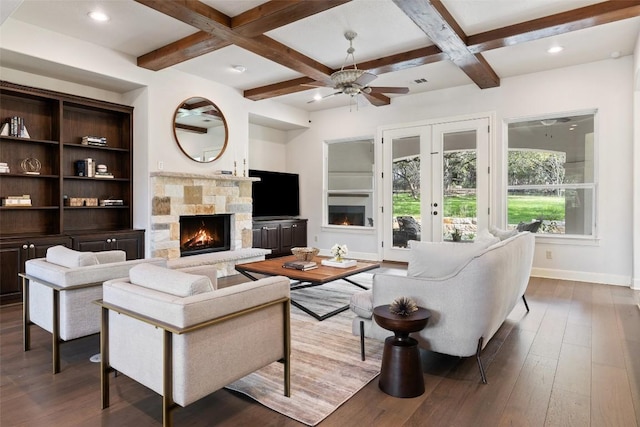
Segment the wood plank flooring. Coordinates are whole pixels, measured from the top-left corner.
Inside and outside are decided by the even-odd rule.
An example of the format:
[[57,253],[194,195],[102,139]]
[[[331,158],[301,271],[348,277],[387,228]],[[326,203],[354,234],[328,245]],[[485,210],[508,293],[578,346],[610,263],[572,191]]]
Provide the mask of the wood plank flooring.
[[[460,359],[426,352],[422,355],[426,390],[422,396],[409,399],[393,398],[381,392],[374,380],[320,424],[321,427],[336,426],[612,426],[640,426],[640,312],[633,292],[629,288],[577,282],[532,278],[526,293],[531,311],[527,314],[522,303],[518,304],[505,323],[482,352],[489,384],[481,384],[474,358]],[[50,335],[36,327],[32,327],[32,351],[22,351],[21,305],[0,308],[0,426],[157,426],[161,424],[161,400],[159,396],[122,375],[112,381],[111,408],[100,410],[100,384],[99,365],[89,362],[89,357],[99,351],[98,336],[79,339],[62,345],[62,371],[55,376],[51,374]],[[222,389],[190,406],[177,411],[174,418],[176,426],[296,426],[301,425],[244,397]],[[230,286],[246,279],[239,276],[220,279],[220,286]]]

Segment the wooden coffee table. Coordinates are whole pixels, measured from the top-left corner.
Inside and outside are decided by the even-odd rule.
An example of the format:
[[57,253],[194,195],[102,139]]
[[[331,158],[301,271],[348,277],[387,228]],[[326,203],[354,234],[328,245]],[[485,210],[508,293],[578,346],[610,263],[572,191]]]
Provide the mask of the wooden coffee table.
[[409,333],[421,331],[426,325],[431,315],[429,310],[421,308],[407,316],[402,316],[394,314],[389,311],[389,305],[374,307],[373,316],[376,322],[380,327],[394,332],[394,336],[386,338],[383,353],[379,383],[379,389],[392,396],[405,398],[421,396],[425,391],[423,375],[417,342],[414,338],[409,337]]
[[[378,263],[358,262],[354,267],[346,268],[329,267],[321,264],[323,257],[317,257],[312,260],[318,264],[318,268],[306,271],[284,268],[283,263],[296,260],[296,256],[287,256],[249,263],[239,264],[235,265],[236,270],[253,281],[260,279],[253,274],[272,276],[284,276],[294,281],[291,284],[291,290],[296,290],[305,288],[318,286],[338,280],[343,280],[362,289],[369,289],[349,279],[350,276],[381,267]],[[291,298],[291,304],[320,321],[324,320],[349,309],[349,305],[344,306],[324,315],[320,315],[303,306]]]

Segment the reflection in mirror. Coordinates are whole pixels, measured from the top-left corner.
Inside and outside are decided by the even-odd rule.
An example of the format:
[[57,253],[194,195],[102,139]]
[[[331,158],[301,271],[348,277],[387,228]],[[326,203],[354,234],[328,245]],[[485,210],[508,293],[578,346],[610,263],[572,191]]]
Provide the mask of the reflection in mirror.
[[327,188],[326,195],[326,225],[364,227],[373,227],[374,208],[373,191],[374,146],[372,139],[357,139],[355,140],[327,142],[326,171]]
[[201,162],[211,162],[219,158],[223,153],[226,147],[228,137],[228,133],[226,121],[222,113],[214,103],[205,98],[199,97],[192,97],[181,103],[176,110],[174,116],[174,136],[181,150],[194,161]]

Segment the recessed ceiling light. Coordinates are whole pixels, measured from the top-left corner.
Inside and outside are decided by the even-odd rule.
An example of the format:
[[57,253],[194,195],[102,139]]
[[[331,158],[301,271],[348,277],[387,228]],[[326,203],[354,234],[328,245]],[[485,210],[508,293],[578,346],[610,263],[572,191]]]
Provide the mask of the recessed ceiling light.
[[322,100],[323,96],[319,93],[316,93],[313,98],[315,101],[319,101]]
[[555,54],[561,52],[564,48],[561,46],[552,46],[546,51],[551,54]]
[[246,71],[246,67],[241,65],[233,65],[232,68],[235,71],[239,73],[244,73]]
[[103,22],[109,21],[109,16],[101,12],[97,11],[93,11],[88,13],[88,16],[92,19],[96,21]]
[[619,51],[615,51],[611,52],[610,56],[612,59],[616,59],[620,58],[621,54]]

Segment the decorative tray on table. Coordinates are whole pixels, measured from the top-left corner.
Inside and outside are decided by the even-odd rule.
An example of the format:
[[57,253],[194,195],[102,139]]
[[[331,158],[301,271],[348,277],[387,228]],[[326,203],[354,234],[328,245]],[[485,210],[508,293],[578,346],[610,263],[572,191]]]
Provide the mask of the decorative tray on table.
[[352,259],[343,259],[342,261],[338,261],[334,259],[325,259],[323,260],[322,261],[322,265],[332,267],[343,268],[347,268],[351,267],[356,266],[357,262],[356,260]]

